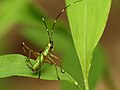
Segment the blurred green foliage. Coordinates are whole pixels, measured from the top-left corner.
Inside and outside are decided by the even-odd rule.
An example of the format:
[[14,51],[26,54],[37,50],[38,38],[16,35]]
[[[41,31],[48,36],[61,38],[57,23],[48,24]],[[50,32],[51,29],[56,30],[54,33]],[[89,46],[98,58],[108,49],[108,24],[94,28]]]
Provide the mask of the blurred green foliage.
[[5,1],[0,1],[0,38],[7,33],[10,29],[8,28],[12,27],[10,26],[14,24],[18,21],[19,15],[21,13],[23,13],[19,11],[21,11],[22,7],[24,7],[25,4],[25,7],[28,2],[28,0],[10,0],[12,1],[8,0],[3,0]]

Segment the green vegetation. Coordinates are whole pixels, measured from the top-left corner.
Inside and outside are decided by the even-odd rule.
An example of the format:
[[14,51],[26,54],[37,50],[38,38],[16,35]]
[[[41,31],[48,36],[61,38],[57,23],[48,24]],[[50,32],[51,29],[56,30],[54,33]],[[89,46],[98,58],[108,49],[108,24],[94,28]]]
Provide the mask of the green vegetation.
[[[53,37],[55,53],[59,55],[62,62],[63,68],[66,72],[65,74],[61,73],[59,67],[58,67],[61,80],[61,88],[63,90],[93,90],[97,82],[102,76],[103,75],[105,70],[106,70],[106,65],[104,61],[106,59],[104,55],[104,51],[102,47],[100,46],[96,47],[103,32],[106,24],[110,8],[111,2],[111,0],[83,0],[67,9],[67,14],[70,26],[70,31],[71,29],[72,37],[68,31],[69,27],[62,23],[59,19],[55,27]],[[51,23],[53,23],[53,20],[49,18],[41,8],[34,4],[32,0],[11,0],[13,1],[5,0],[0,0],[0,11],[1,9],[0,18],[0,38],[2,38],[6,36],[11,29],[10,27],[13,25],[18,24],[22,27],[19,33],[22,37],[34,44],[38,48],[44,49],[46,44],[47,42],[48,44],[48,37],[43,23],[41,19],[42,15],[46,20],[47,25],[48,23],[48,27],[51,27]],[[38,78],[38,74],[34,74],[27,66],[26,63],[25,56],[18,54],[7,54],[5,55],[1,55],[0,58],[0,78],[4,78],[12,76],[22,76],[27,77]],[[54,66],[50,66],[49,64],[45,64],[42,68],[42,72],[41,79],[50,80],[57,80]],[[66,0],[66,5],[70,4],[73,0]],[[72,85],[62,80],[66,80],[75,85]],[[74,87],[78,82],[78,88]],[[34,59],[32,62],[35,63]],[[3,46],[5,45],[0,44]],[[95,48],[95,53],[94,51]]]

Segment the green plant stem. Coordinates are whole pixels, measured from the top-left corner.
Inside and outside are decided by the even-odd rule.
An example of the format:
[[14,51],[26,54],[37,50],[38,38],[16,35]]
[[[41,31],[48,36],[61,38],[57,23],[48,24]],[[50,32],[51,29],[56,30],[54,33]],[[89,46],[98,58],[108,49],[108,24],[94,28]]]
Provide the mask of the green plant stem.
[[84,77],[85,86],[85,90],[89,90],[89,88],[88,77],[86,77],[85,79]]

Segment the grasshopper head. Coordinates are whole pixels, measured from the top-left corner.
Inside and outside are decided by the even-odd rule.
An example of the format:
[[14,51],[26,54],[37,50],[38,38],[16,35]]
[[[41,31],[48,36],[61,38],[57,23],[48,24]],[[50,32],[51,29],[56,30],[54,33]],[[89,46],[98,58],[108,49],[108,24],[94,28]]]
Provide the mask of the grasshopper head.
[[54,41],[50,40],[50,50],[53,51],[54,51],[53,46],[53,42]]

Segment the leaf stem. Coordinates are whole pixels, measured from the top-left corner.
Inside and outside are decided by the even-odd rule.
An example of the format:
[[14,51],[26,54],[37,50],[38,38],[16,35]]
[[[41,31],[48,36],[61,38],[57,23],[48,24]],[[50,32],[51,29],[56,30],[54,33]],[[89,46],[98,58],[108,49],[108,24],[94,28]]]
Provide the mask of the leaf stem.
[[85,86],[85,90],[89,90],[89,87],[88,78],[84,78]]

